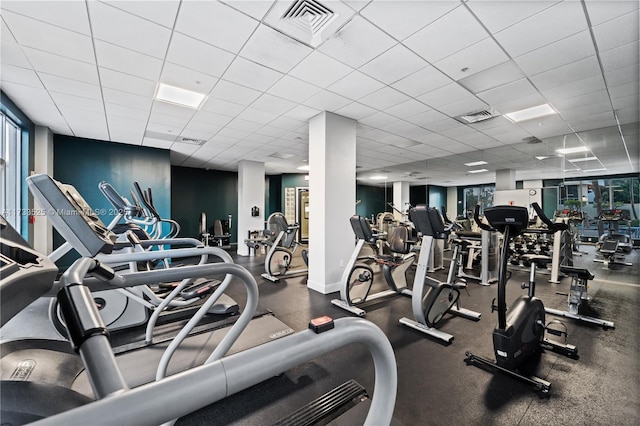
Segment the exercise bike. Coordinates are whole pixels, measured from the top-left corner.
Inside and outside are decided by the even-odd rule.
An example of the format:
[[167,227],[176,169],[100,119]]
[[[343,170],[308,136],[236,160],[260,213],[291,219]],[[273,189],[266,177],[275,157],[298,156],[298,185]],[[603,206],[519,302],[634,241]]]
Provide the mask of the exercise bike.
[[308,272],[307,264],[308,258],[306,250],[302,250],[302,258],[304,262],[304,267],[300,267],[292,268],[292,261],[299,244],[295,240],[296,235],[299,228],[299,224],[289,225],[286,219],[282,213],[277,212],[270,215],[267,221],[268,229],[264,232],[270,234],[276,238],[272,241],[265,241],[264,244],[271,245],[265,257],[265,272],[261,276],[270,281],[276,283],[282,278],[295,276],[306,275]]
[[341,280],[343,285],[340,291],[340,299],[332,299],[332,304],[359,316],[364,316],[367,312],[358,306],[377,299],[400,295],[411,296],[412,294],[407,285],[406,272],[413,265],[415,258],[415,253],[411,251],[410,229],[405,226],[398,226],[394,228],[388,241],[392,255],[376,255],[372,258],[377,264],[382,265],[382,272],[388,287],[387,290],[371,293],[374,277],[374,269],[366,263],[356,263],[360,257],[360,253],[365,243],[370,245],[375,254],[378,249],[377,242],[384,237],[387,233],[374,233],[367,219],[359,215],[355,215],[350,218],[351,225],[357,240],[354,250],[346,266]]
[[409,216],[415,227],[421,240],[420,251],[413,285],[412,304],[414,319],[404,317],[400,319],[401,323],[421,332],[449,343],[453,340],[454,336],[436,328],[445,317],[449,313],[476,321],[480,319],[481,313],[476,312],[460,307],[460,290],[467,287],[464,280],[454,280],[455,270],[457,266],[457,255],[458,245],[449,269],[448,280],[445,284],[426,275],[434,244],[436,239],[444,240],[448,236],[442,219],[437,209],[428,207],[424,205],[419,205],[410,209]]
[[[503,241],[499,266],[498,292],[497,305],[492,304],[492,311],[498,310],[498,324],[493,333],[495,362],[466,351],[466,364],[486,366],[529,384],[536,390],[544,394],[548,393],[552,383],[534,376],[526,376],[517,370],[525,361],[542,348],[546,348],[570,357],[577,357],[577,348],[572,345],[558,342],[545,338],[545,330],[555,335],[567,335],[566,331],[551,328],[545,321],[545,309],[541,300],[535,297],[535,281],[536,255],[529,255],[531,266],[529,284],[522,284],[522,288],[528,288],[528,294],[519,296],[514,302],[507,313],[506,300],[507,269],[509,246],[513,238],[525,231],[530,219],[527,207],[511,206],[498,206],[485,209],[485,217],[490,224],[478,223],[483,229],[497,231],[503,234]],[[550,233],[565,229],[566,223],[551,223],[535,202],[534,207],[543,221],[548,224]],[[478,213],[479,206],[475,206]],[[558,324],[558,320],[552,322]]]

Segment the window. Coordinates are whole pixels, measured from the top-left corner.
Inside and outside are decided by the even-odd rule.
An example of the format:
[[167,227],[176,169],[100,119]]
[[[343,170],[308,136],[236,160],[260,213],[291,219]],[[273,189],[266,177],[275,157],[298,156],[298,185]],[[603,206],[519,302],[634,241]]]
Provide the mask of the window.
[[21,231],[21,184],[21,146],[22,132],[19,126],[10,119],[5,114],[0,113],[2,140],[1,138],[0,177],[0,183],[3,189],[2,195],[0,198],[0,211],[9,223],[19,232]]

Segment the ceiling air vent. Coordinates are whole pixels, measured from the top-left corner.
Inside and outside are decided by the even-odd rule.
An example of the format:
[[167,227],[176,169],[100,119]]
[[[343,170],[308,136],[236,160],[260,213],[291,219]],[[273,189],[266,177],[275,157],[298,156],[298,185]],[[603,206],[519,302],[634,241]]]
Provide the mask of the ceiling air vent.
[[206,143],[206,140],[193,138],[185,137],[180,137],[175,141],[177,142],[191,144],[200,146]]
[[454,118],[459,121],[465,124],[470,124],[479,122],[483,121],[502,115],[496,111],[492,109],[487,109],[489,110],[484,110],[466,114],[455,117]]
[[287,20],[301,29],[308,32],[314,36],[320,33],[337,17],[331,9],[317,1],[313,0],[297,0],[289,7],[281,18]]
[[530,136],[530,137],[523,138],[522,141],[527,143],[528,144],[537,144],[542,142],[541,140],[534,136]]

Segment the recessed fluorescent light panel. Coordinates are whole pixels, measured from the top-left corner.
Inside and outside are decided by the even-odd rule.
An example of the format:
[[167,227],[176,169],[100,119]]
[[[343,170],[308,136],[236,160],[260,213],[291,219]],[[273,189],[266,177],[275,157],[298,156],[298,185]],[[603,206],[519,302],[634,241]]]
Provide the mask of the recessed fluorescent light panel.
[[579,147],[567,148],[559,149],[555,150],[560,154],[564,154],[563,155],[576,153],[585,152],[589,151],[589,148],[585,146],[581,146]]
[[479,173],[486,172],[489,170],[482,168],[484,169],[470,170],[469,173]]
[[544,160],[550,158],[550,156],[536,156],[535,158],[538,160]]
[[309,165],[304,165],[299,167],[296,169],[301,170],[308,171],[309,169]]
[[156,99],[161,101],[170,103],[195,109],[197,110],[207,95],[165,84],[160,82],[156,96]]
[[583,170],[583,172],[587,173],[592,172],[605,171],[608,169],[604,168],[599,168],[595,169]]
[[597,160],[597,157],[593,156],[589,156],[589,157],[578,158],[572,159],[567,159],[568,161],[573,163],[577,162],[581,162],[588,161]]
[[371,180],[384,180],[388,178],[385,176],[379,175],[375,175],[370,177]]
[[510,113],[503,115],[513,122],[519,122],[533,119],[538,118],[558,113],[548,104],[541,105]]
[[464,163],[465,166],[469,166],[470,167],[483,165],[488,164],[486,161],[475,161],[477,162]]

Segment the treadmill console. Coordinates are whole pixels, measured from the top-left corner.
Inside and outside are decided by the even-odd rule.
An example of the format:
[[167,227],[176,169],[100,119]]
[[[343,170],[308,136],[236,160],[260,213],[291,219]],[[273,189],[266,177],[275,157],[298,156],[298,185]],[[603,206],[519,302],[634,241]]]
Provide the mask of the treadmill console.
[[111,253],[116,237],[104,224],[73,186],[59,183],[46,174],[38,174],[27,177],[27,184],[33,196],[46,212],[47,217],[55,228],[65,240],[70,242],[75,249],[83,256],[93,257],[100,253]]

